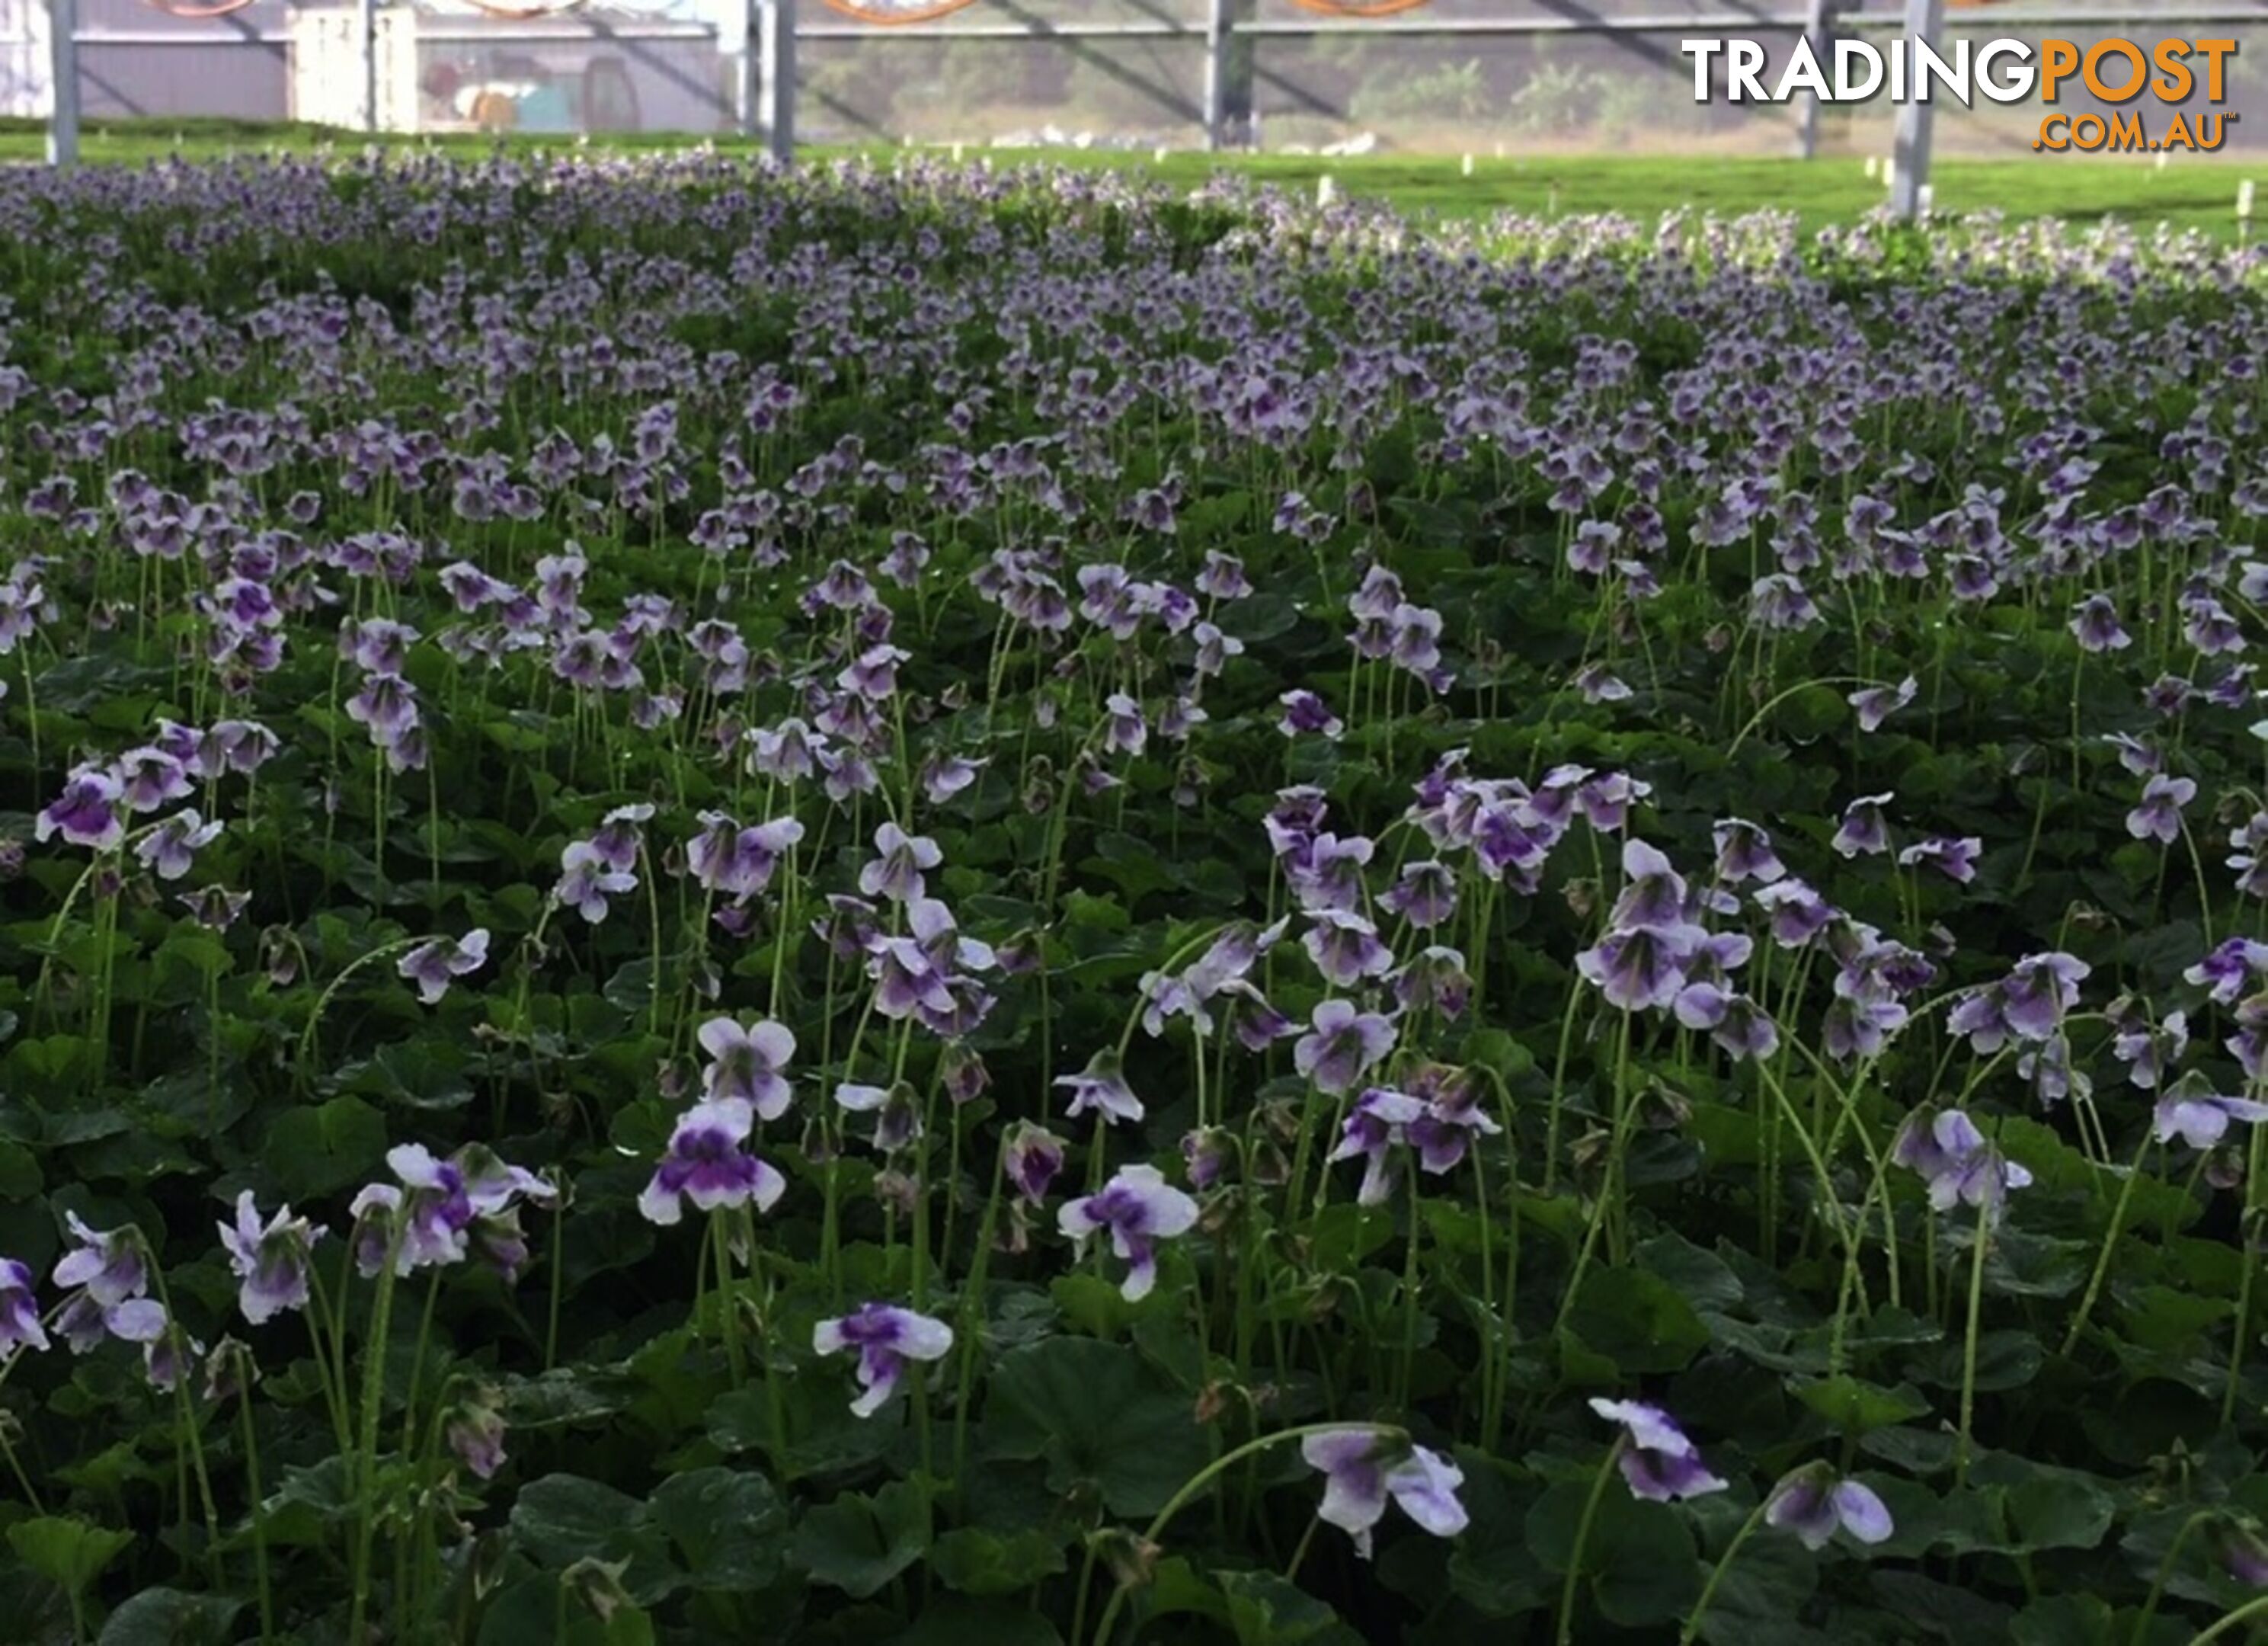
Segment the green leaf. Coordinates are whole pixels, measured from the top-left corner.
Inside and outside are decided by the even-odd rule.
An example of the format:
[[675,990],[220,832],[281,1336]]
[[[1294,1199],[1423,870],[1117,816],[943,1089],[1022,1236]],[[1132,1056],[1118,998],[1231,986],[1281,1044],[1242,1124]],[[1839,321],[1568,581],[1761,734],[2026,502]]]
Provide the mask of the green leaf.
[[1586,1279],[1567,1319],[1570,1327],[1587,1347],[1611,1359],[1622,1371],[1631,1375],[1680,1371],[1709,1345],[1711,1333],[1688,1301],[1670,1281],[1646,1269],[1594,1269]]
[[44,1181],[36,1156],[27,1148],[15,1142],[0,1141],[0,1199],[18,1200],[27,1199],[40,1193]]
[[664,1539],[651,1524],[647,1505],[601,1482],[569,1473],[554,1473],[523,1487],[510,1513],[513,1545],[538,1564],[558,1570],[587,1561],[629,1565],[622,1585],[635,1597],[652,1598],[672,1588],[674,1573]]
[[1067,1494],[1081,1482],[1094,1482],[1111,1512],[1132,1517],[1154,1514],[1210,1460],[1204,1433],[1196,1420],[1192,1398],[1170,1389],[1135,1350],[1086,1339],[1057,1337],[1012,1351],[1000,1358],[990,1390],[999,1412],[990,1421],[988,1439],[995,1455],[1008,1458],[1047,1458],[1050,1488]]
[[1217,1581],[1227,1600],[1230,1620],[1241,1646],[1297,1646],[1300,1642],[1346,1642],[1348,1646],[1358,1646],[1362,1637],[1351,1629],[1331,1607],[1278,1574],[1269,1571],[1230,1571],[1220,1574]]
[[[1666,1623],[1687,1615],[1698,1598],[1703,1580],[1687,1522],[1666,1504],[1636,1499],[1612,1480],[1598,1501],[1580,1559],[1596,1606],[1611,1622],[1634,1628]],[[1574,1540],[1594,1488],[1592,1479],[1581,1478],[1555,1483],[1530,1507],[1524,1522],[1528,1549],[1546,1571],[1564,1575],[1578,1559]]]
[[27,1567],[72,1596],[83,1595],[111,1560],[134,1542],[132,1534],[100,1527],[77,1517],[46,1516],[20,1522],[7,1528],[7,1541]]
[[1793,1381],[1793,1389],[1800,1401],[1853,1437],[1929,1414],[1933,1407],[1927,1399],[1908,1384],[1888,1388],[1845,1375],[1830,1378],[1800,1378]]
[[1468,1530],[1457,1539],[1447,1565],[1451,1583],[1456,1596],[1486,1617],[1511,1619],[1544,1605],[1552,1590],[1525,1538],[1525,1517],[1542,1494],[1542,1487],[1474,1447],[1458,1447],[1454,1456],[1466,1478],[1459,1496],[1469,1516]]
[[946,1598],[922,1606],[920,1615],[911,1627],[887,1638],[887,1646],[969,1646],[976,1642],[986,1646],[1063,1646],[1063,1639],[1054,1624],[1041,1613],[1023,1605],[978,1602]]
[[768,1480],[757,1473],[711,1466],[671,1476],[658,1487],[650,1502],[652,1521],[674,1540],[697,1589],[725,1591],[753,1591],[770,1587],[779,1576],[788,1541],[788,1513]]
[[1817,1585],[1817,1558],[1797,1539],[1785,1535],[1750,1537],[1725,1567],[1701,1623],[1701,1635],[1719,1646],[1744,1646],[1783,1634],[1802,1611]]
[[920,1558],[930,1544],[930,1507],[925,1492],[910,1481],[895,1481],[871,1496],[849,1493],[808,1513],[794,1535],[793,1560],[814,1582],[841,1590],[857,1599],[873,1596]]
[[968,1595],[987,1596],[1020,1593],[1042,1580],[1068,1569],[1062,1539],[1033,1527],[1007,1533],[971,1526],[956,1528],[938,1538],[930,1553],[930,1568],[946,1586]]
[[280,1115],[268,1131],[263,1155],[276,1177],[284,1199],[294,1201],[317,1200],[372,1176],[388,1144],[384,1119],[378,1110],[360,1097],[340,1096],[318,1106],[290,1109]]
[[2123,1646],[2127,1637],[2117,1626],[2117,1613],[2109,1602],[2093,1594],[2062,1594],[2046,1597],[2027,1606],[2011,1623],[2008,1638],[2011,1646]]
[[97,1646],[217,1646],[230,1638],[229,1627],[244,1603],[225,1597],[192,1594],[166,1587],[145,1590],[125,1600],[106,1620],[97,1638]]

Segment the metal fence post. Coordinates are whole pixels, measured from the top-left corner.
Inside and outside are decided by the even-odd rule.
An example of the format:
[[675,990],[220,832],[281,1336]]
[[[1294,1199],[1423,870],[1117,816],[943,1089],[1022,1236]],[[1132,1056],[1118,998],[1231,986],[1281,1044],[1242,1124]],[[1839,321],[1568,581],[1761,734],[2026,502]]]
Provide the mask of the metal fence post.
[[365,132],[375,133],[379,129],[377,0],[359,0],[356,24],[357,60],[360,75],[361,125]]
[[[1918,97],[1920,76],[1917,71],[1908,82],[1909,100],[1898,109],[1894,151],[1896,166],[1890,204],[1895,217],[1903,221],[1912,221],[1918,216],[1925,190],[1929,187],[1934,121],[1934,103]],[[1897,48],[1911,55],[1912,41],[1924,41],[1934,50],[1942,37],[1944,0],[1906,0],[1905,36]]]
[[737,131],[742,137],[753,137],[758,132],[760,92],[758,66],[759,0],[741,0],[738,52],[733,61],[734,122]]
[[[1815,60],[1827,69],[1831,50],[1837,0],[1809,0],[1809,10],[1804,37]],[[1822,117],[1822,99],[1815,93],[1807,92],[1802,100],[1800,132],[1800,154],[1805,160],[1816,158]]]
[[52,101],[47,147],[48,164],[60,169],[76,166],[79,157],[80,89],[77,55],[77,0],[48,0],[50,76],[53,83]]
[[758,27],[762,76],[758,120],[769,157],[784,164],[792,160],[795,144],[796,62],[796,0],[759,0]]
[[1216,152],[1224,146],[1229,70],[1228,57],[1233,27],[1230,17],[1231,0],[1208,0],[1204,107],[1206,148]]

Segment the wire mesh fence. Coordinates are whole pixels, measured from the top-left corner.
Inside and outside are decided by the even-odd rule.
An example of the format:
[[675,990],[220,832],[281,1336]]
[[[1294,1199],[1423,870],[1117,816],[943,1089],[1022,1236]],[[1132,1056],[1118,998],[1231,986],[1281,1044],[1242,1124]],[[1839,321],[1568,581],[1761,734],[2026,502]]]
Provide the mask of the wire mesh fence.
[[[1208,139],[1209,90],[1224,141],[1278,152],[1668,152],[1707,157],[1789,152],[1803,124],[1801,106],[1697,100],[1686,38],[1734,33],[1759,42],[1771,79],[1801,39],[1808,0],[1432,0],[1377,18],[1332,18],[1300,0],[1225,0],[1226,43],[1214,61],[1208,0],[972,0],[939,13],[939,0],[803,0],[794,86],[798,135],[805,142],[886,141],[988,146],[1196,147]],[[752,118],[746,0],[632,0],[534,19],[479,14],[460,4],[387,4],[379,10],[379,126],[397,131],[490,129],[559,132],[729,132]],[[355,6],[255,0],[222,18],[179,18],[142,0],[77,0],[79,107],[86,116],[217,114],[357,125],[364,117]],[[2238,41],[2218,112],[2227,148],[2268,145],[2268,0],[2195,6],[2138,0],[2119,25],[2055,22],[2102,4],[1956,6],[1948,14],[1946,44],[2051,33],[2084,45],[2119,33],[2182,32],[2185,17],[2209,11],[2213,34]],[[0,113],[40,116],[53,102],[45,0],[0,0]],[[2038,137],[2042,109],[1940,101],[1940,152],[2023,153]],[[1887,154],[1893,114],[1879,100],[1824,110],[1816,132],[1822,153]],[[1879,40],[1904,16],[1891,0],[1847,8],[1837,32]],[[2078,92],[2058,105],[2067,115],[2116,112]],[[1343,5],[1392,9],[1402,0],[1339,0]],[[892,27],[859,20],[861,11],[913,25]]]

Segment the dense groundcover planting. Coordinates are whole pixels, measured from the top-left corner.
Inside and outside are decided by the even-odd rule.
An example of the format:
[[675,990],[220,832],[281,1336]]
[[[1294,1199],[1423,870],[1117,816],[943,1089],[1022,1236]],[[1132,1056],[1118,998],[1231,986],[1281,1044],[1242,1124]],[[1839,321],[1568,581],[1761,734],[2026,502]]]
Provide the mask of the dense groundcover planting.
[[757,172],[696,156],[663,164],[183,167],[0,183],[0,1632],[17,1641],[2164,1642],[2244,1635],[2268,1573],[2268,1299],[2259,1298],[2268,821],[2257,694],[2264,255],[1990,222],[1797,240],[1787,223],[1501,222],[1452,233],[1220,191],[1179,200],[1096,176]]

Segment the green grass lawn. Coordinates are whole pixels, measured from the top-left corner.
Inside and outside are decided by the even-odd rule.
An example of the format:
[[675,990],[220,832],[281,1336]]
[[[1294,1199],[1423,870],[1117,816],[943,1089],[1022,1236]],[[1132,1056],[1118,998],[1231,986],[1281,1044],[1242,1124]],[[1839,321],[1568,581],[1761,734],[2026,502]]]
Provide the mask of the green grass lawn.
[[[1347,196],[1385,199],[1406,210],[1465,218],[1505,210],[1552,215],[1618,212],[1646,219],[1681,205],[1729,215],[1765,208],[1795,210],[1807,230],[1854,219],[1885,197],[1859,159],[1547,155],[1479,159],[1469,180],[1455,158],[1382,155],[1359,157],[1169,155],[1161,164],[1147,153],[1020,150],[988,151],[994,165],[1047,163],[1129,168],[1182,188],[1195,185],[1224,166],[1305,195],[1329,172]],[[2160,172],[2146,161],[2043,155],[2011,159],[1945,159],[1934,170],[1935,200],[1940,211],[1962,212],[1997,208],[2018,218],[2052,216],[2084,222],[2112,218],[2139,225],[2170,224],[2233,240],[2237,184],[2249,175],[2268,180],[2268,159],[2181,159]],[[185,119],[91,124],[83,134],[82,152],[91,162],[136,164],[177,153],[194,159],[330,148],[353,154],[367,141],[361,134],[314,126]],[[33,161],[44,156],[44,135],[36,122],[0,121],[0,160]],[[433,144],[451,152],[473,156],[494,151],[498,138],[460,137],[385,139],[392,146]],[[619,151],[685,147],[705,140],[696,136],[652,136],[607,140],[604,147]],[[514,150],[558,148],[558,137],[505,139]],[[815,155],[861,152],[885,159],[897,149],[814,149]],[[747,146],[729,138],[718,144],[729,151]]]

